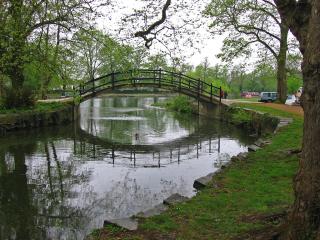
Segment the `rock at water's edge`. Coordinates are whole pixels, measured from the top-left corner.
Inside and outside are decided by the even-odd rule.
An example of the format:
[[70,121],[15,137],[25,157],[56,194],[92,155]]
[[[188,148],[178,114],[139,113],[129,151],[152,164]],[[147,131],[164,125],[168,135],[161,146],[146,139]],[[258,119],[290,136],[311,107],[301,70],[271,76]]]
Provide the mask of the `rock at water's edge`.
[[160,204],[153,207],[154,208],[149,209],[144,212],[142,212],[138,213],[135,217],[142,218],[146,218],[158,215],[167,210],[168,208],[167,206],[163,204]]
[[193,187],[198,190],[204,188],[204,187],[208,187],[210,182],[212,181],[212,176],[213,178],[214,173],[211,173],[206,176],[199,178],[194,181]]
[[189,198],[179,195],[181,194],[176,193],[172,195],[163,201],[163,203],[166,205],[170,205],[168,206],[174,205],[178,203],[187,201]]
[[128,218],[122,218],[124,219],[120,219],[106,220],[104,222],[104,227],[109,226],[107,225],[112,225],[120,227],[128,230],[133,231],[138,229],[138,221],[136,219]]
[[261,149],[261,148],[255,145],[251,145],[249,146],[248,147],[248,151],[251,152],[255,152],[260,149]]

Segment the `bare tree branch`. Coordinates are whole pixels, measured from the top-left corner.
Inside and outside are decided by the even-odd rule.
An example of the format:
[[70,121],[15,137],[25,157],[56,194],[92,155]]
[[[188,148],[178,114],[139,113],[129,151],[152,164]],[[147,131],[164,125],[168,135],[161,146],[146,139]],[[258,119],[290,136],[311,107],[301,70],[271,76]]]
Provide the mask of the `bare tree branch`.
[[148,37],[148,35],[150,35],[154,29],[164,23],[167,17],[167,11],[171,3],[171,0],[167,0],[162,10],[162,18],[155,22],[151,25],[145,30],[143,31],[139,31],[134,34],[135,37],[140,37],[144,39],[145,41],[145,45],[148,49],[152,44],[152,42],[155,38],[156,34],[152,37]]

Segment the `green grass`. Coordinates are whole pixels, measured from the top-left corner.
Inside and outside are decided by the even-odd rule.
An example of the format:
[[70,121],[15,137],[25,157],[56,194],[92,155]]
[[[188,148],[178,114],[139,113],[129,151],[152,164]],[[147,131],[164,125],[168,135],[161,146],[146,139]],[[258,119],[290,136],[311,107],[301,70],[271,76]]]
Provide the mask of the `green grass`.
[[[234,162],[212,179],[219,188],[206,188],[189,201],[171,208],[167,211],[159,216],[147,219],[139,227],[139,231],[135,233],[130,233],[130,236],[139,236],[143,239],[148,239],[149,233],[171,236],[175,239],[182,239],[186,240],[190,239],[231,239],[236,236],[242,235],[251,230],[258,230],[272,223],[260,222],[246,222],[242,220],[244,216],[277,213],[284,211],[293,203],[293,197],[292,180],[298,168],[298,159],[297,155],[288,155],[285,150],[301,148],[303,118],[299,116],[273,109],[267,106],[247,104],[236,104],[239,106],[254,109],[258,111],[266,112],[276,116],[289,117],[294,119],[293,123],[283,128],[275,135],[271,137],[272,144],[268,145],[262,149],[254,153],[249,153],[248,159],[244,161]],[[114,238],[110,237],[107,239],[117,239],[115,234]]]
[[66,106],[67,103],[55,102],[51,102],[53,103],[37,103],[33,106],[20,108],[6,109],[0,106],[0,114],[6,114],[21,113],[25,113],[37,111],[38,112],[42,112],[53,111],[61,108],[62,107]]

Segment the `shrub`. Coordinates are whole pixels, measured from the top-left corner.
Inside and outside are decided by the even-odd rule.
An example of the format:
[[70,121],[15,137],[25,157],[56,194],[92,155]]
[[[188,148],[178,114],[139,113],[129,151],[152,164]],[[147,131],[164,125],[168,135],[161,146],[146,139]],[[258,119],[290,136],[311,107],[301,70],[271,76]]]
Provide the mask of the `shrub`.
[[31,89],[27,88],[17,89],[7,88],[3,97],[2,102],[2,106],[6,109],[8,109],[26,107],[34,106],[35,102],[35,98],[33,93]]
[[169,109],[183,113],[191,113],[193,112],[192,105],[191,101],[185,96],[177,96],[168,102],[168,105]]

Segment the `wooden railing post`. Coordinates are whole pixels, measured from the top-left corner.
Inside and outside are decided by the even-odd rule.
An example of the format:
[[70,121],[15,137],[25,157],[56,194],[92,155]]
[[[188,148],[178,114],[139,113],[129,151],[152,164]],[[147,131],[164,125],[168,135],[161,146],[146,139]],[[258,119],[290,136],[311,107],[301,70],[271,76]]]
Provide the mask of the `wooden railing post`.
[[222,98],[222,89],[220,85],[219,90],[219,98],[221,104]]
[[200,95],[200,79],[198,79],[198,99]]
[[112,90],[114,90],[115,82],[115,75],[114,71],[112,71],[111,80],[112,86]]
[[171,84],[174,85],[174,72],[171,72]]
[[[133,85],[135,88],[136,82],[136,78],[134,77],[132,79]],[[138,77],[140,75],[139,72],[139,70],[137,70],[138,74]]]
[[159,72],[159,83],[158,81],[159,88],[161,88],[161,84],[162,74],[162,70],[160,67]]
[[210,88],[210,101],[212,101],[213,91],[213,86],[211,81]]

